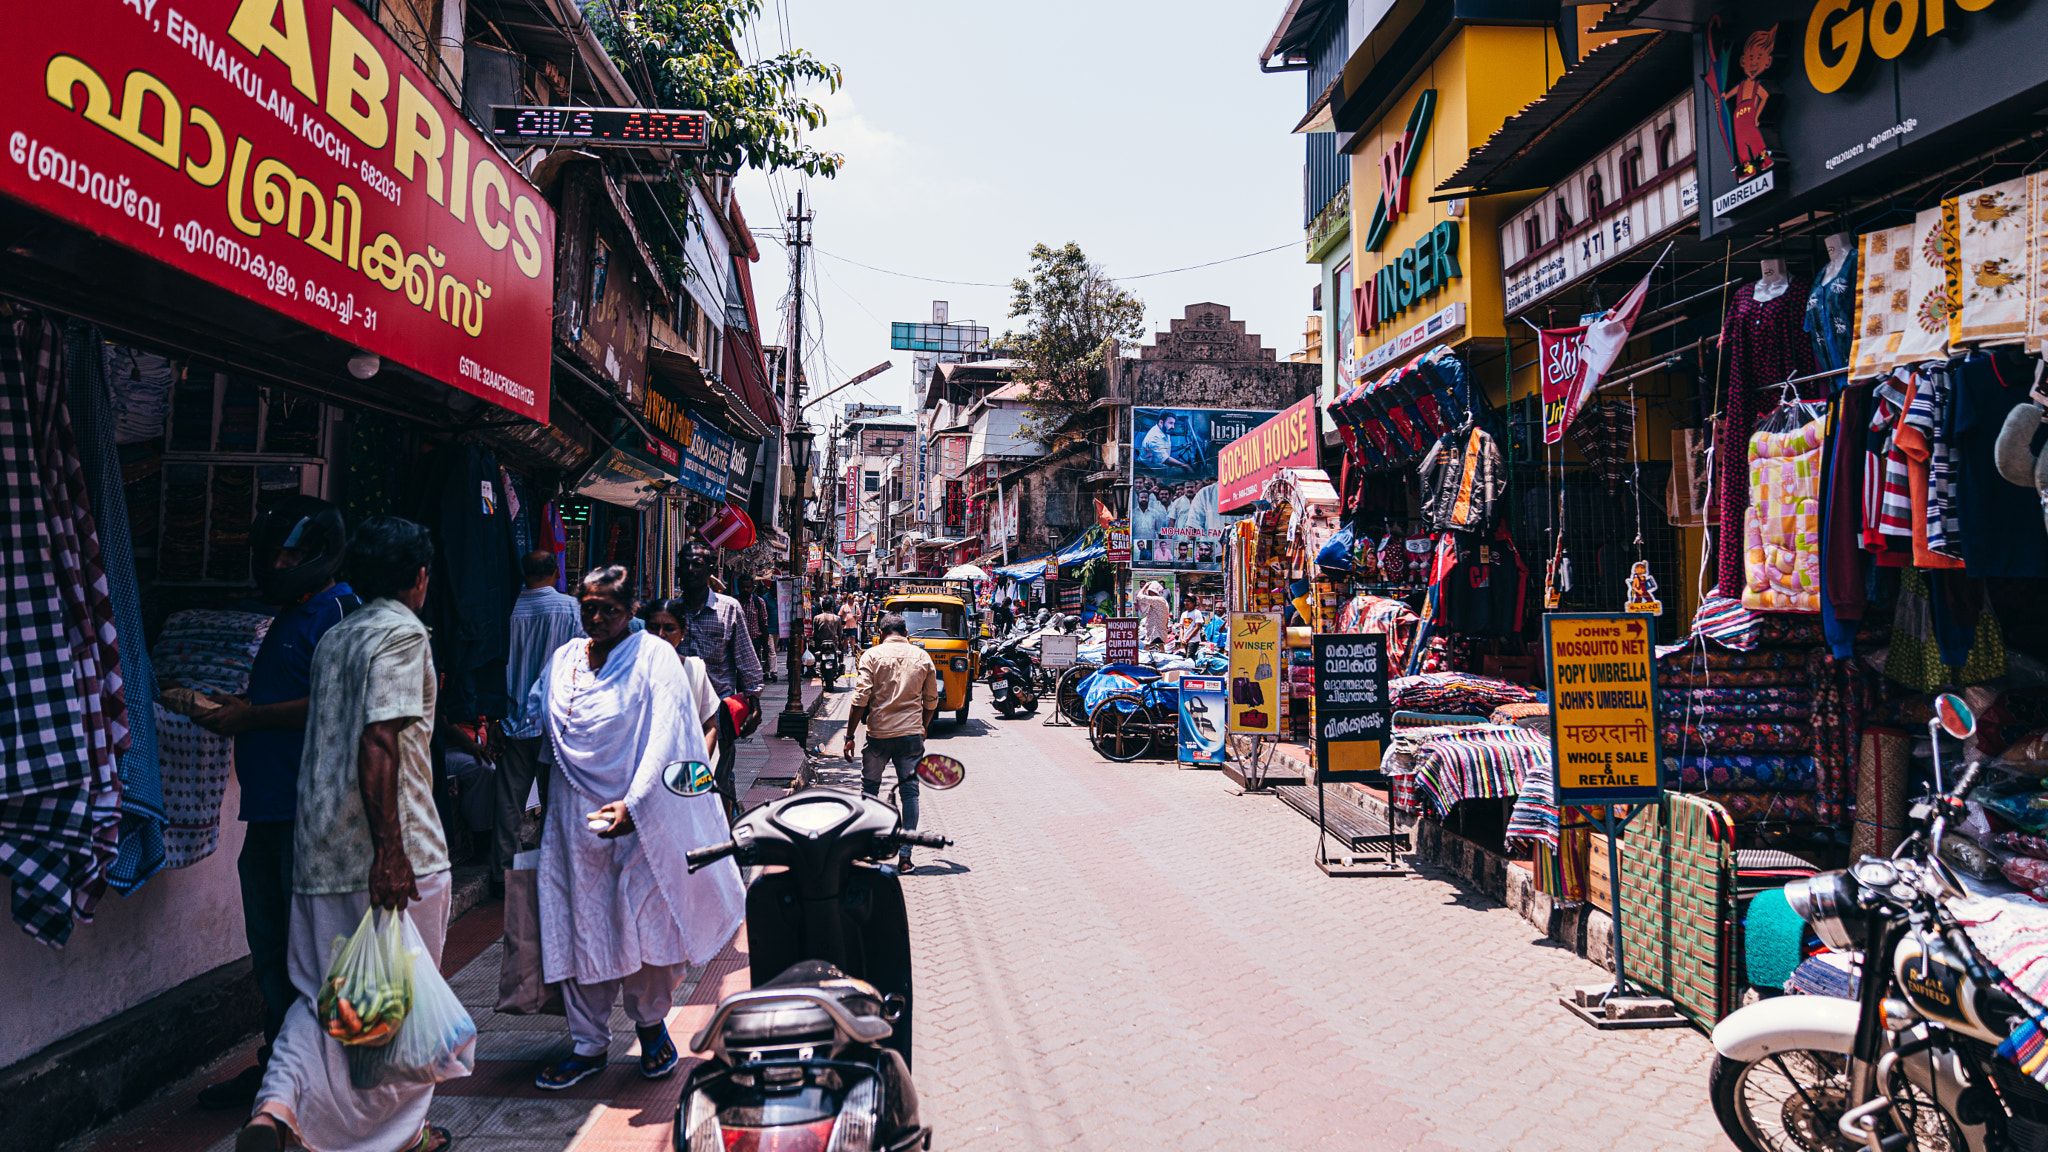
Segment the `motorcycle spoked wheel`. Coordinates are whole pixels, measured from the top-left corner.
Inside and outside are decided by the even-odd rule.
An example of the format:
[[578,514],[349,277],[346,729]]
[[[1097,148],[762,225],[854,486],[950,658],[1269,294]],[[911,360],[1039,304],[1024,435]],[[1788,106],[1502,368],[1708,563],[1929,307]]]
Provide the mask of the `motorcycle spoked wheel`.
[[[1865,1145],[1844,1135],[1837,1124],[1848,1107],[1848,1058],[1838,1053],[1792,1049],[1748,1064],[1716,1055],[1710,1074],[1710,1096],[1715,1113],[1729,1139],[1744,1152],[1862,1152]],[[1945,1110],[1898,1073],[1890,1094],[1912,1127],[1913,1140],[1904,1146],[1917,1152],[1961,1152],[1968,1147],[1958,1125]]]

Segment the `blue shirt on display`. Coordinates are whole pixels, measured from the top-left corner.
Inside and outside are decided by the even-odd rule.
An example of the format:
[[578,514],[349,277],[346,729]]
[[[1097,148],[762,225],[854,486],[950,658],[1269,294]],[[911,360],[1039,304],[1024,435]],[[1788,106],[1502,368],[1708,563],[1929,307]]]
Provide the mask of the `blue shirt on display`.
[[[283,611],[273,621],[253,663],[247,698],[254,707],[307,698],[313,652],[324,633],[342,620],[354,595],[347,583],[338,583]],[[239,819],[245,822],[292,821],[297,811],[297,782],[304,741],[304,729],[251,729],[235,736],[235,766],[241,789]]]

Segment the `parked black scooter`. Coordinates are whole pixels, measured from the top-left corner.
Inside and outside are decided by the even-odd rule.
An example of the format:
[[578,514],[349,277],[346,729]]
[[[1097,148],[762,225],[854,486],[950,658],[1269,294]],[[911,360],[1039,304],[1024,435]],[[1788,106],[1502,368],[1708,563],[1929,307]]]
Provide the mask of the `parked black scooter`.
[[[944,847],[952,843],[939,835],[901,828],[898,809],[857,792],[814,786],[742,813],[727,843],[688,853],[692,870],[730,855],[745,866],[782,866],[757,876],[748,892],[746,918],[754,988],[725,998],[689,1045],[710,1057],[691,1071],[678,1106],[672,1146],[679,1152],[894,1152],[930,1146],[910,1072],[913,1006],[909,934],[900,881],[890,861],[907,846]],[[917,766],[924,788],[949,789],[964,779],[964,767],[948,757],[931,755]]]
[[983,665],[995,707],[1006,719],[1020,712],[1035,712],[1038,705],[1038,693],[1035,685],[1036,667],[1032,655],[1021,647],[1025,636],[1019,635],[995,642],[983,653]]

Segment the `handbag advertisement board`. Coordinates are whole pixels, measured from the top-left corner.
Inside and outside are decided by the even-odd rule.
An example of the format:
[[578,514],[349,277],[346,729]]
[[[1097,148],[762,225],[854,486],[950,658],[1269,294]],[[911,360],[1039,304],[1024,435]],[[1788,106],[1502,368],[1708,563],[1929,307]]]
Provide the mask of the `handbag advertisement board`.
[[1221,767],[1226,761],[1224,727],[1216,722],[1229,707],[1225,679],[1220,677],[1183,676],[1180,682],[1179,701],[1179,763],[1207,767]]
[[1230,615],[1229,649],[1230,703],[1227,729],[1232,733],[1277,735],[1287,703],[1279,673],[1282,666],[1281,617],[1278,613],[1234,613]]

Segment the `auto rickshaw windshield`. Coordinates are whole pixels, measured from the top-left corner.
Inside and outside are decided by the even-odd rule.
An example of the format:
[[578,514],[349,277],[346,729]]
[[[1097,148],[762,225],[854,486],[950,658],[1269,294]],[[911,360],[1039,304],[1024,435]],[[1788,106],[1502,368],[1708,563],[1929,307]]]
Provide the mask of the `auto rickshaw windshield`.
[[965,609],[961,607],[930,604],[908,604],[897,609],[904,616],[911,638],[963,638],[967,636]]

